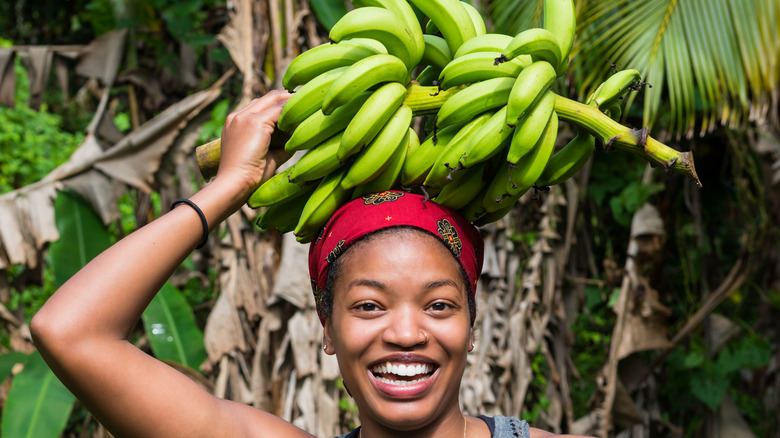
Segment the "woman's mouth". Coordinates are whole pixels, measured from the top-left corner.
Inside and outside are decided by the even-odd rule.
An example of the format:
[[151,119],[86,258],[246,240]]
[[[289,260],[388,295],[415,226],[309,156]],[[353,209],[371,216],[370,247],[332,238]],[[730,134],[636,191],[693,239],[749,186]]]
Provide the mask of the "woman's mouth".
[[387,363],[378,364],[372,367],[371,371],[376,380],[384,384],[401,387],[414,385],[426,380],[432,376],[435,370],[434,365],[423,363],[401,363],[385,362]]

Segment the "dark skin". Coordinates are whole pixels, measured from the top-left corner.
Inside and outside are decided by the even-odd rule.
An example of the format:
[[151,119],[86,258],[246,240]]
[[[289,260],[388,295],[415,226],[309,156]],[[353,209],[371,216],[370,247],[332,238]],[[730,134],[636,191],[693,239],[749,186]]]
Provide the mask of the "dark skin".
[[[62,286],[32,319],[31,330],[35,344],[53,371],[95,416],[117,437],[308,437],[312,435],[271,414],[246,405],[215,397],[174,369],[137,349],[126,338],[155,294],[201,240],[202,224],[195,211],[185,204],[180,206],[121,240],[92,261]],[[237,211],[249,196],[288,156],[282,151],[269,151],[270,137],[283,106],[290,95],[283,91],[273,91],[228,116],[223,133],[220,169],[214,180],[190,198],[200,207],[212,228]],[[366,425],[364,437],[393,436],[393,430],[418,431],[417,436],[460,436],[447,434],[456,429],[462,432],[464,418],[455,416],[452,400],[457,400],[457,390],[444,397],[447,408],[405,423],[397,414],[403,414],[403,402],[395,415],[377,415],[369,396],[356,398]],[[328,322],[326,332],[329,347],[341,362],[352,363],[361,356],[351,356],[347,347],[356,344],[362,337],[351,337],[341,324]],[[468,317],[463,318],[462,299],[454,297],[463,285],[458,274],[448,287],[460,310],[456,318],[461,329],[468,326]],[[352,291],[334,299],[334,321],[356,307],[348,304]],[[469,436],[488,436],[482,421],[468,417]],[[466,337],[461,336],[459,358],[451,363],[462,372],[465,360]],[[341,368],[345,379],[359,382],[349,366]],[[446,345],[434,337],[430,328],[429,345]],[[548,436],[541,431],[532,430],[533,436]],[[370,326],[371,318],[360,320]],[[450,375],[448,381],[459,381]]]

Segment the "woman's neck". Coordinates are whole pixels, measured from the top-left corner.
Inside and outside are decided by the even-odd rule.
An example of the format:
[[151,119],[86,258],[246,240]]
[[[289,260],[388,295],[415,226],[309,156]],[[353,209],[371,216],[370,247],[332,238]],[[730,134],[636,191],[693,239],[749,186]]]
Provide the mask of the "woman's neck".
[[489,431],[486,424],[481,420],[471,417],[466,416],[458,410],[446,414],[439,419],[429,424],[417,429],[411,430],[401,430],[370,421],[363,422],[358,438],[383,438],[398,437],[401,433],[406,438],[450,438],[463,437],[476,438],[489,437]]

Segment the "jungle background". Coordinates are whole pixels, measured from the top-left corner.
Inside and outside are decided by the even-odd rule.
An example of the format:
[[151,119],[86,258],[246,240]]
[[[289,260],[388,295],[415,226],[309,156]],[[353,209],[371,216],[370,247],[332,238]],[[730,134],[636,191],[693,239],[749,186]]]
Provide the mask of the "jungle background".
[[[779,323],[780,310],[780,134],[778,108],[780,77],[780,5],[774,0],[575,0],[579,21],[569,73],[555,84],[556,92],[582,100],[615,69],[637,68],[649,85],[628,97],[623,124],[651,128],[651,134],[679,151],[692,151],[702,187],[680,175],[669,175],[629,153],[597,150],[591,162],[573,179],[538,196],[529,192],[503,221],[485,227],[486,263],[478,294],[477,347],[470,357],[461,393],[466,413],[516,415],[545,430],[600,436],[780,437]],[[2,437],[101,437],[110,435],[50,373],[30,341],[28,321],[61,283],[108,245],[164,213],[173,199],[188,196],[205,183],[193,161],[195,147],[219,136],[226,114],[280,84],[285,67],[300,52],[327,41],[327,29],[351,6],[341,0],[8,0],[0,3],[0,430]],[[288,235],[258,231],[252,220],[258,212],[245,207],[212,234],[208,246],[192,254],[156,297],[130,337],[137,346],[185,372],[210,392],[270,411],[319,436],[334,436],[356,425],[356,407],[340,385],[335,359],[321,354],[321,330],[314,311],[305,266],[306,248]],[[541,0],[474,0],[492,30],[509,34],[541,23]],[[558,138],[559,147],[575,134],[573,130]]]

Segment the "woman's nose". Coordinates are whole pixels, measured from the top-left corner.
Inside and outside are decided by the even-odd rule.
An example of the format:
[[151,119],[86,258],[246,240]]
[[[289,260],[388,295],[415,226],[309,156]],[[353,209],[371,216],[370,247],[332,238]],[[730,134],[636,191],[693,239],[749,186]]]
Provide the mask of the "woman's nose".
[[383,341],[403,348],[412,348],[416,346],[425,344],[428,340],[428,335],[419,320],[422,316],[421,312],[416,311],[412,309],[399,309],[393,311],[393,317],[383,332]]

